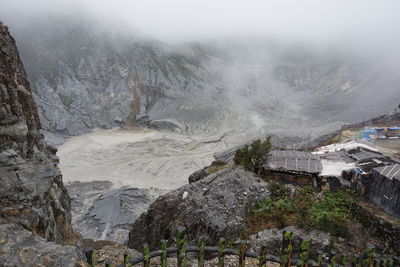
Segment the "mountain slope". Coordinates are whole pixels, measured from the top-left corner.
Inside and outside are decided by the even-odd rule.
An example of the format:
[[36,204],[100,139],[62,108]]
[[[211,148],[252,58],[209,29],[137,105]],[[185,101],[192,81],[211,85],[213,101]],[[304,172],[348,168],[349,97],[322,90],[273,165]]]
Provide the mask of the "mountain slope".
[[[390,111],[399,103],[398,90],[399,78],[391,74],[386,67],[375,63],[369,59],[359,58],[343,51],[332,50],[320,51],[304,45],[291,44],[282,45],[278,41],[264,40],[252,43],[241,39],[223,40],[219,43],[207,43],[183,44],[172,46],[122,28],[121,25],[104,29],[88,19],[76,20],[61,18],[46,20],[42,18],[31,23],[15,24],[14,31],[21,46],[22,57],[26,65],[45,130],[62,135],[80,135],[95,127],[109,128],[122,125],[133,116],[137,119],[150,117],[154,126],[173,128],[189,134],[198,133],[214,134],[232,131],[238,133],[250,131],[291,135],[295,128],[298,135],[306,138],[323,133],[335,128],[343,122],[352,122]],[[133,90],[129,85],[131,75],[137,75],[137,89]]]

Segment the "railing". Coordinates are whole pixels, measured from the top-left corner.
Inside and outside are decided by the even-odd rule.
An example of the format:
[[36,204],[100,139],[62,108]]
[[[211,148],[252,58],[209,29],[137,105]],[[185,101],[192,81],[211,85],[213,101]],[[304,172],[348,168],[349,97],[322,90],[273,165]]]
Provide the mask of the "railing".
[[[323,267],[340,267],[344,266],[357,267],[399,267],[400,263],[398,255],[385,256],[375,253],[375,246],[371,244],[367,244],[367,246],[362,254],[345,254],[339,255],[334,250],[326,254],[320,250],[314,252],[310,251],[310,240],[306,238],[302,239],[295,258],[294,253],[293,240],[294,236],[292,232],[288,231],[283,232],[281,251],[282,255],[278,256],[268,254],[267,242],[262,242],[260,252],[253,252],[248,250],[250,246],[248,241],[242,240],[235,242],[236,248],[230,248],[226,247],[225,239],[221,238],[216,246],[205,246],[205,241],[201,238],[197,241],[197,245],[188,246],[186,240],[186,229],[183,227],[178,227],[176,237],[176,246],[172,247],[167,247],[167,240],[161,240],[160,249],[150,252],[148,244],[144,244],[142,256],[133,258],[127,253],[124,254],[123,264],[116,265],[111,262],[105,262],[105,267],[129,267],[142,263],[144,267],[150,267],[150,260],[156,257],[160,257],[160,267],[168,267],[168,257],[172,257],[177,258],[177,267],[189,267],[189,262],[188,253],[197,253],[197,265],[201,267],[205,266],[206,259],[218,258],[217,263],[218,267],[224,267],[226,255],[233,255],[238,256],[238,267],[244,267],[246,258],[258,259],[258,266],[263,267],[267,266],[267,262],[277,263],[284,267],[293,266],[310,267],[314,266]],[[93,249],[87,249],[85,252],[87,260],[90,266],[96,266],[95,254]]]

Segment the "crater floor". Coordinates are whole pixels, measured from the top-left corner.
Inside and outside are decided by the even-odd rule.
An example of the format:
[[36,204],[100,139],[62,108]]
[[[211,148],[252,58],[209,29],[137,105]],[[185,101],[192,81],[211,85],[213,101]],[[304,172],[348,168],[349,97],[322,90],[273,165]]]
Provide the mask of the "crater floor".
[[189,136],[176,133],[157,131],[139,128],[131,131],[115,129],[109,130],[96,130],[92,133],[72,138],[59,147],[58,154],[60,158],[60,168],[62,172],[64,183],[69,183],[75,181],[87,182],[99,180],[106,180],[112,182],[116,187],[127,186],[142,188],[155,188],[165,190],[175,189],[187,183],[187,179],[190,174],[212,162],[214,152],[227,148],[220,137]]

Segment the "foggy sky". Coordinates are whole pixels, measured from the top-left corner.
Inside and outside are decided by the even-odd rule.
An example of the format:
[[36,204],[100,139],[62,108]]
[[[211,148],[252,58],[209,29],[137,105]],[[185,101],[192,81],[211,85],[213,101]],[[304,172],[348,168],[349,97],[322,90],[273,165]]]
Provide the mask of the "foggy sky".
[[400,42],[400,1],[392,0],[329,0],[299,1],[279,0],[275,1],[261,0],[248,0],[244,1],[230,0],[134,0],[0,0],[0,19],[4,20],[28,17],[33,15],[86,14],[99,18],[122,20],[146,34],[161,40],[170,42],[193,41],[201,39],[253,35],[270,37],[291,38],[326,43],[343,41],[348,42],[370,42],[387,45],[392,43],[395,48]]

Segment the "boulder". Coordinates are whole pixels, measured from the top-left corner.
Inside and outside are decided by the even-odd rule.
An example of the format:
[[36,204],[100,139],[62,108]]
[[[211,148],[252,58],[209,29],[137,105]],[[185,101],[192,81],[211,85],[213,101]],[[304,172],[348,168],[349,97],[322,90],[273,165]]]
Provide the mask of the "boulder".
[[129,234],[128,247],[140,250],[144,242],[148,243],[152,249],[158,247],[160,239],[168,239],[172,240],[175,235],[175,231],[178,226],[185,226],[188,230],[188,239],[195,240],[199,235],[203,235],[207,243],[216,243],[220,236],[230,240],[238,239],[241,233],[244,229],[246,216],[253,205],[262,200],[269,197],[269,192],[266,183],[252,173],[246,171],[240,167],[233,167],[212,174],[198,181],[184,186],[165,195],[161,196],[154,202],[150,206],[147,212],[143,214],[135,221]]

